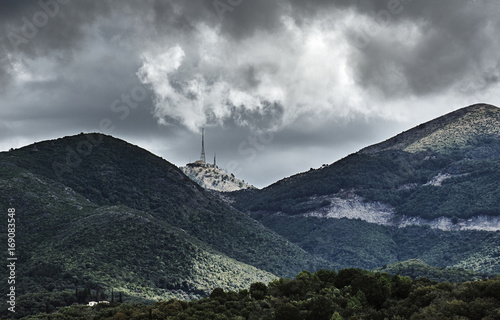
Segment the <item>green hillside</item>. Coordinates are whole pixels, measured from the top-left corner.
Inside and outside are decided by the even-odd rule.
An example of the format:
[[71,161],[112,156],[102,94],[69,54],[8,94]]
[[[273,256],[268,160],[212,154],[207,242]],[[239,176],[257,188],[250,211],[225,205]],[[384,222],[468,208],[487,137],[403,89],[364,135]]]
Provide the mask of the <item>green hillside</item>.
[[[437,217],[460,218],[465,219],[479,215],[500,216],[500,196],[497,191],[500,187],[500,158],[464,158],[464,155],[445,155],[433,152],[423,152],[416,154],[400,151],[383,151],[376,154],[353,154],[325,168],[304,173],[281,181],[262,190],[240,191],[234,194],[236,201],[235,207],[248,212],[281,212],[291,215],[307,213],[329,205],[329,201],[315,200],[314,197],[336,195],[346,190],[351,190],[369,202],[379,202],[393,206],[396,215],[414,216],[432,220]],[[428,184],[439,174],[450,176],[439,186]],[[500,153],[500,140],[495,140],[489,146]]]
[[[235,291],[256,281],[268,281],[277,276],[288,276],[307,268],[312,270],[329,265],[325,260],[317,259],[247,216],[237,211],[199,187],[174,166],[144,150],[109,136],[83,134],[51,141],[47,141],[16,150],[0,153],[0,209],[5,213],[10,206],[16,209],[16,246],[20,265],[17,285],[18,317],[29,312],[43,311],[77,302],[83,303],[91,299],[111,298],[111,291],[122,294],[126,299],[155,300],[175,297],[189,299],[206,295],[216,286]],[[6,242],[6,231],[0,240]]]
[[[364,149],[328,166],[286,178],[262,190],[242,191],[234,193],[237,208],[249,212],[280,212],[293,215],[306,213],[329,205],[328,201],[314,200],[314,197],[337,194],[349,189],[367,201],[384,203],[394,207],[395,214],[430,219],[442,217],[467,219],[479,215],[500,216],[500,172],[500,109],[486,105],[477,105],[459,110],[414,128],[384,142]],[[441,175],[447,177],[438,185],[430,183]]]
[[358,220],[342,219],[325,219],[312,217],[268,215],[259,219],[262,223],[301,247],[305,250],[332,262],[336,269],[350,268],[374,269],[401,261],[413,259],[419,259],[432,266],[442,268],[451,267],[468,269],[484,275],[500,274],[500,232],[472,231],[445,231],[423,227],[415,227],[398,228],[379,225]]

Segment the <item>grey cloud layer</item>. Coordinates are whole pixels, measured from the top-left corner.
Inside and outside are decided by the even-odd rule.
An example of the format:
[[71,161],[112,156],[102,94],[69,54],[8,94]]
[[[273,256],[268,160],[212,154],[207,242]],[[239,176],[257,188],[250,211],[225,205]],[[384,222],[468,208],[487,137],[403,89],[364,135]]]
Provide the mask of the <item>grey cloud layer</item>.
[[[17,48],[26,57],[52,56],[70,60],[77,51],[86,50],[84,40],[90,27],[96,22],[100,27],[101,36],[111,41],[116,37],[137,43],[143,42],[132,37],[149,35],[151,42],[163,35],[167,35],[177,42],[189,44],[199,22],[203,22],[212,27],[220,25],[220,32],[233,40],[234,45],[259,31],[269,32],[278,38],[283,26],[280,19],[283,15],[293,16],[300,24],[306,24],[322,16],[326,16],[337,10],[354,10],[359,16],[373,16],[381,11],[387,11],[391,3],[400,3],[395,0],[360,1],[292,0],[288,1],[244,0],[231,11],[226,11],[221,24],[212,0],[177,1],[71,1],[67,4],[60,4],[60,12],[38,31],[37,36]],[[384,29],[374,36],[366,35],[361,23],[352,35],[369,38],[367,45],[351,56],[351,62],[359,84],[365,87],[375,87],[390,95],[394,93],[384,83],[383,79],[395,70],[405,79],[410,91],[416,94],[432,93],[448,87],[464,75],[474,71],[485,73],[498,64],[494,49],[499,46],[494,33],[498,28],[498,14],[500,5],[493,1],[457,1],[405,0],[398,5],[399,14],[390,14],[390,21],[380,29],[405,28],[404,22],[414,23],[418,29],[414,35],[416,43],[401,43],[400,39],[390,39],[393,35]],[[41,10],[35,1],[9,1],[2,5],[3,36],[2,47],[8,53],[17,54],[6,35],[12,32],[22,36],[20,28],[23,24],[22,17],[32,21],[33,14]],[[255,65],[243,67],[241,79],[249,85],[255,84]],[[9,69],[2,60],[1,78],[6,79]]]

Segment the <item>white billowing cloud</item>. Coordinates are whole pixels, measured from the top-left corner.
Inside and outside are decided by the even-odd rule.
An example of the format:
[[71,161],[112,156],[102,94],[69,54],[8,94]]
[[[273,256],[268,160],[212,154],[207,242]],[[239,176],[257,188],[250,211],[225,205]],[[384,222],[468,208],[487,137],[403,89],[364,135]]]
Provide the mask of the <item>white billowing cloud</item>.
[[[226,80],[219,80],[208,83],[207,76],[196,72],[190,73],[180,67],[185,61],[186,55],[183,49],[178,45],[169,49],[164,53],[154,56],[144,55],[143,64],[137,74],[143,83],[151,86],[155,94],[155,115],[160,123],[167,124],[167,118],[175,119],[191,130],[196,131],[202,126],[218,124],[230,117],[234,110],[245,109],[252,111],[263,109],[262,99],[258,96],[254,95],[230,86]],[[209,61],[213,58],[206,54],[203,58]]]
[[282,29],[278,35],[258,30],[252,37],[237,41],[221,36],[216,29],[205,26],[198,26],[197,46],[170,46],[161,53],[149,52],[143,54],[143,64],[138,73],[140,80],[151,87],[155,94],[155,115],[161,123],[168,123],[168,119],[174,119],[195,132],[202,126],[222,124],[226,119],[232,119],[241,125],[253,125],[247,117],[269,116],[269,106],[281,106],[284,112],[267,129],[277,129],[278,124],[285,125],[304,115],[323,118],[332,115],[346,117],[353,111],[368,112],[362,101],[362,93],[354,81],[349,66],[350,47],[340,23],[331,21],[327,24],[321,21],[299,26],[291,17],[281,16]]
[[[175,46],[166,51],[166,52],[154,57],[146,56],[143,57],[144,62],[138,73],[139,78],[143,83],[150,84],[156,95],[156,105],[155,114],[161,123],[165,123],[164,117],[168,116],[178,120],[189,119],[190,123],[185,124],[191,128],[201,121],[203,117],[202,110],[197,100],[188,99],[184,93],[177,90],[172,86],[169,78],[180,66],[185,56],[185,52],[179,46]],[[195,85],[195,79],[185,84],[186,88],[185,90],[186,94],[196,94],[191,90]]]

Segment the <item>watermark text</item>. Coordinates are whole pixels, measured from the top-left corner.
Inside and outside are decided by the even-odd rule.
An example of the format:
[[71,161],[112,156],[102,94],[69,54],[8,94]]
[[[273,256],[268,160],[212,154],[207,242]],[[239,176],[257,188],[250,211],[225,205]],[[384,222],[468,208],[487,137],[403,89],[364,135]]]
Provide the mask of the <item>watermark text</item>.
[[15,219],[16,212],[15,208],[9,208],[7,212],[7,233],[8,231],[7,250],[8,255],[7,258],[7,266],[8,272],[7,283],[8,287],[7,302],[9,311],[15,313],[16,301],[16,286],[15,288],[16,280],[16,264],[17,260],[16,253],[16,217]]

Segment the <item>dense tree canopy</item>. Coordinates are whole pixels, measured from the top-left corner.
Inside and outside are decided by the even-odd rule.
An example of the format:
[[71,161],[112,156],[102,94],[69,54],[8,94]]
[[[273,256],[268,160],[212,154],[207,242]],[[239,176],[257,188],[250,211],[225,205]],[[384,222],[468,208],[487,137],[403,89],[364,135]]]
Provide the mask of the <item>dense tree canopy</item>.
[[454,284],[449,282],[434,282],[424,278],[415,280],[397,275],[353,269],[345,269],[338,272],[327,270],[320,270],[314,273],[304,271],[298,274],[294,279],[280,278],[266,284],[260,282],[252,284],[248,290],[226,292],[219,288],[214,289],[209,297],[188,302],[177,300],[158,302],[152,305],[109,304],[90,307],[77,305],[60,309],[57,313],[36,315],[25,319],[153,319],[190,320],[225,319],[294,320],[389,319],[482,319],[491,320],[500,318],[500,277],[484,280]]

